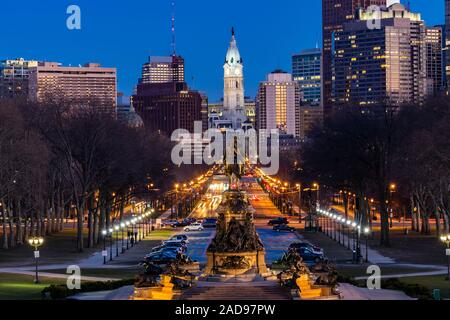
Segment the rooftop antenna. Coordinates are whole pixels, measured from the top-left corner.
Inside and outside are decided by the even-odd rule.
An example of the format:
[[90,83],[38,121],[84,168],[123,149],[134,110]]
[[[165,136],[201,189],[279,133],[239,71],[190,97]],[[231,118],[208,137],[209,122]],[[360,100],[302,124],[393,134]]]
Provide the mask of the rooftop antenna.
[[172,12],[171,23],[172,41],[172,55],[175,56],[176,56],[176,42],[175,23],[175,0],[173,0],[171,4],[172,4]]

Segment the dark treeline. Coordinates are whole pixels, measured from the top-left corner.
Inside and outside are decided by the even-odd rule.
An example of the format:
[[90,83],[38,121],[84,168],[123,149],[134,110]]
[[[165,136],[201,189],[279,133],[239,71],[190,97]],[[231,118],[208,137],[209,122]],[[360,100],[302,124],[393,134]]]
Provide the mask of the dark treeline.
[[170,153],[171,145],[170,141],[162,136],[148,133],[142,128],[133,128],[116,121],[113,116],[93,107],[83,106],[74,106],[68,103],[48,103],[37,105],[26,103],[0,101],[0,210],[2,225],[2,245],[4,249],[25,243],[29,236],[39,235],[44,236],[62,230],[64,218],[71,216],[77,219],[77,248],[80,252],[86,247],[94,247],[100,240],[101,230],[110,226],[114,220],[119,221],[123,216],[125,206],[134,198],[152,201],[159,195],[155,190],[162,192],[172,184]]
[[[369,199],[374,198],[381,216],[381,230],[380,245],[390,246],[389,231],[389,209],[393,202],[393,196],[397,201],[398,210],[405,210],[404,213],[412,217],[412,229],[425,234],[431,234],[430,218],[436,218],[437,234],[449,230],[450,206],[450,101],[442,99],[428,102],[422,106],[405,106],[401,108],[385,107],[366,109],[359,107],[347,107],[335,112],[332,117],[327,118],[322,125],[318,125],[302,148],[300,159],[302,169],[299,178],[319,181],[335,191],[346,190],[356,194],[356,218],[364,225],[371,225]],[[347,208],[346,196],[344,192],[344,207]]]

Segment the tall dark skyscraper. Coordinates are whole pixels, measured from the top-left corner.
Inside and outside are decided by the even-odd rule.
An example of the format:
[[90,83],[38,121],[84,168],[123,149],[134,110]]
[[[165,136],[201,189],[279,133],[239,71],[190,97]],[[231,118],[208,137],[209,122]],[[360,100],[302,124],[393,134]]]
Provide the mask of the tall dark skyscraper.
[[173,55],[166,57],[150,57],[149,61],[143,65],[141,79],[136,89],[136,93],[132,98],[132,104],[135,109],[137,114],[141,117],[145,125],[150,131],[157,132],[170,136],[175,129],[185,129],[191,132],[194,132],[194,121],[202,121],[207,127],[207,119],[203,119],[202,112],[207,109],[207,97],[198,92],[190,90],[184,80],[184,59],[180,56]]
[[332,35],[336,32],[342,31],[344,23],[354,19],[357,8],[366,8],[372,5],[386,6],[386,0],[322,0],[323,45],[323,100],[325,114],[327,114],[332,105],[332,53]]
[[445,71],[446,69],[446,83],[448,88],[450,81],[450,53],[448,52],[450,45],[450,0],[445,0],[445,33],[444,31],[445,37],[445,50],[446,48],[445,55],[445,62],[444,62],[446,66]]
[[149,61],[143,65],[142,70],[142,83],[156,83],[179,82],[184,82],[184,59],[180,56],[172,55],[174,56],[165,56],[161,57],[157,56],[153,56],[149,57]]

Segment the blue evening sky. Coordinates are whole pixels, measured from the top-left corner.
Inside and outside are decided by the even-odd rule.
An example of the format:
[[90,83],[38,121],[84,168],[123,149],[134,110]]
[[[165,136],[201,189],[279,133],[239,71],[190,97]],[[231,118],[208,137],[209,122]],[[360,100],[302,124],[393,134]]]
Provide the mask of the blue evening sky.
[[[19,1],[2,1],[1,11],[2,23],[0,30],[0,60],[21,57],[29,59],[56,61],[66,64],[78,65],[89,61],[98,62],[105,66],[118,68],[118,90],[130,95],[140,73],[141,66],[149,55],[168,55],[171,51],[170,19],[171,15],[171,0],[23,0]],[[321,42],[321,0],[252,0],[230,1],[204,0],[176,0],[177,50],[186,60],[186,79],[192,88],[206,92],[212,101],[217,101],[222,95],[223,62],[230,38],[230,27],[235,26],[238,45],[244,60],[246,95],[255,96],[259,81],[265,80],[265,75],[278,67],[290,71],[290,60],[292,54],[306,48],[314,47]],[[444,0],[410,0],[412,11],[421,12],[428,25],[442,24],[444,20]],[[82,15],[82,30],[70,32],[66,27],[66,8],[72,4],[80,5]]]

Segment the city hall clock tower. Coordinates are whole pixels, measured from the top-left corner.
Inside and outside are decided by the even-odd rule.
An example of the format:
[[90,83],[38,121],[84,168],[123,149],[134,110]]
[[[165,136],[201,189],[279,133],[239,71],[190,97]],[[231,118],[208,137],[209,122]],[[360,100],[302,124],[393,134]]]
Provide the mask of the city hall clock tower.
[[232,30],[232,36],[224,64],[224,99],[223,103],[224,109],[224,118],[232,121],[233,129],[241,129],[242,125],[246,120],[247,118],[244,111],[245,107],[244,88],[243,65],[243,61],[238,50],[236,42],[234,28]]

